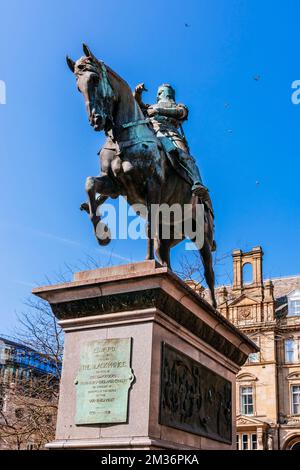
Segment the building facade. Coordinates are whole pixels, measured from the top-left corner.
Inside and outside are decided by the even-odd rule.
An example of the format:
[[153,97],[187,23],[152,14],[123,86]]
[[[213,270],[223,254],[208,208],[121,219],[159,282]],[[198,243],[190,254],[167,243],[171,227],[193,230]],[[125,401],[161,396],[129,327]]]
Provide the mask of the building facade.
[[[269,280],[263,280],[263,252],[260,246],[247,253],[237,249],[233,253],[233,285],[221,287],[217,289],[219,311],[259,346],[260,352],[251,355],[237,377],[237,448],[244,450],[300,450],[300,275]],[[245,278],[249,267],[253,274],[251,279]]]
[[41,354],[30,348],[4,337],[0,337],[0,449],[36,449],[43,448],[45,442],[52,437],[55,428],[56,412],[56,397],[58,393],[58,386],[60,363],[58,365],[49,356]]
[[57,366],[45,355],[43,355],[32,349],[24,345],[11,340],[3,336],[0,336],[0,383],[17,382],[21,380],[27,380],[31,377],[37,377],[41,375],[48,374],[57,375]]

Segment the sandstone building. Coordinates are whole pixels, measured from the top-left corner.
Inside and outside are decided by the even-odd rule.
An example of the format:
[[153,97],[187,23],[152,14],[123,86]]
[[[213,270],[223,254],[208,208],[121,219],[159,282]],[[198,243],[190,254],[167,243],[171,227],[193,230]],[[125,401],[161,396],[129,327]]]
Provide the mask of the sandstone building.
[[[249,252],[233,251],[233,285],[218,287],[218,310],[254,341],[260,347],[260,352],[251,355],[237,377],[237,449],[249,450],[277,449],[286,450],[300,450],[300,275],[269,280],[263,280],[263,252],[260,246]],[[245,273],[250,264],[252,271],[252,281],[246,282]]]

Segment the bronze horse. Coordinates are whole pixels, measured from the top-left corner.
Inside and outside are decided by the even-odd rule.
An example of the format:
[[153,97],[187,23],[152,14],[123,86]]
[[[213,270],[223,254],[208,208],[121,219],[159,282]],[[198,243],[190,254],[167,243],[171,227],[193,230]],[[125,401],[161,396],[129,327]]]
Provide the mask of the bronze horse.
[[[173,236],[174,229],[167,240],[160,236],[161,220],[157,221],[157,229],[154,235],[151,229],[151,205],[167,204],[170,208],[173,204],[179,204],[182,208],[189,203],[194,209],[197,204],[204,203],[204,242],[199,250],[203,262],[205,279],[210,290],[213,304],[216,307],[214,288],[214,273],[212,263],[212,253],[215,249],[214,234],[214,219],[210,201],[200,201],[198,197],[192,195],[190,185],[173,166],[154,133],[149,122],[144,116],[127,83],[111,69],[93,55],[87,46],[83,45],[84,56],[75,62],[67,56],[68,66],[76,76],[78,89],[83,95],[90,123],[96,131],[104,130],[108,138],[106,148],[114,147],[111,151],[105,152],[105,159],[100,152],[101,168],[100,176],[86,178],[86,190],[88,197],[88,204],[83,204],[81,208],[89,213],[98,242],[103,245],[110,241],[109,237],[100,240],[96,231],[100,218],[96,210],[108,197],[116,198],[121,195],[126,196],[130,205],[141,204],[148,208],[147,215],[147,235],[148,239],[146,259],[155,259],[154,250],[160,264],[170,267],[170,249],[185,238],[183,231],[181,239]],[[195,210],[192,209],[193,223],[196,224]],[[116,153],[114,143],[118,144]]]

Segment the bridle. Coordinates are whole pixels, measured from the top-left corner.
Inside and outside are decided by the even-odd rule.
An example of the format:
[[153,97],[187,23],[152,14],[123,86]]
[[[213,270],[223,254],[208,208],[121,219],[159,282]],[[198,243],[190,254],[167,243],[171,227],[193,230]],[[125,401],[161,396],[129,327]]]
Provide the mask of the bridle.
[[[142,125],[146,125],[151,124],[151,118],[140,119],[133,121],[128,122],[123,124],[119,126],[115,125],[112,110],[114,107],[111,102],[114,101],[115,104],[117,104],[117,100],[113,89],[109,81],[107,69],[103,61],[99,61],[99,60],[93,57],[88,57],[87,60],[97,61],[97,69],[93,62],[88,64],[91,66],[91,72],[97,73],[99,77],[99,81],[97,89],[101,88],[100,93],[96,95],[100,98],[101,102],[100,104],[98,103],[101,110],[101,115],[105,122],[104,131],[107,136],[109,131],[111,131],[113,135],[113,140],[121,142],[122,133],[126,130],[132,127]],[[82,72],[89,70],[88,68],[85,70],[81,69]]]

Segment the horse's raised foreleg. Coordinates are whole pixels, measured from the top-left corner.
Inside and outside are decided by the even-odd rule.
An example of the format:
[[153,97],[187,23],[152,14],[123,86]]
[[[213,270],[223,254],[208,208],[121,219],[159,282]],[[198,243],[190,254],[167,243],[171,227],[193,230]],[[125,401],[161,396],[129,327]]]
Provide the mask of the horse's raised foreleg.
[[[100,195],[96,198],[97,206],[98,207],[104,203],[108,198],[108,196]],[[90,211],[88,202],[85,202],[80,205],[80,210],[83,211],[87,212],[89,214]]]
[[[101,172],[99,176],[95,178],[91,177],[87,178],[86,183],[86,189],[89,195],[89,190],[90,192],[89,200],[94,201],[96,197],[92,195],[95,194],[95,186],[101,186],[102,190],[107,190],[107,193],[100,192],[97,198],[92,210],[94,210],[98,207],[105,202],[108,197],[114,197],[116,191],[113,183],[110,177],[110,170],[114,167],[115,168],[120,160],[116,155],[115,149],[109,149],[104,145],[99,155]],[[89,214],[91,214],[91,202],[81,203],[80,210],[85,211]]]
[[[96,232],[98,223],[99,223],[101,218],[97,211],[98,207],[109,197],[116,197],[118,193],[114,183],[108,175],[103,175],[99,177],[87,177],[85,188],[88,196],[88,209],[89,215],[93,225],[95,234],[99,242],[100,242]],[[97,192],[101,196],[96,197]],[[82,208],[85,209],[85,207]]]

